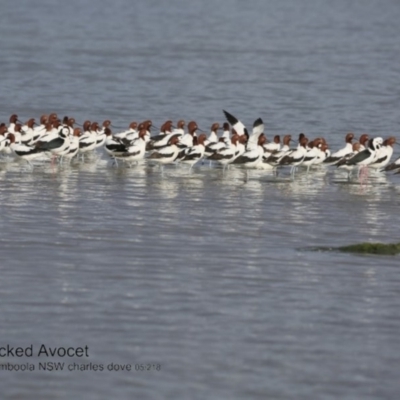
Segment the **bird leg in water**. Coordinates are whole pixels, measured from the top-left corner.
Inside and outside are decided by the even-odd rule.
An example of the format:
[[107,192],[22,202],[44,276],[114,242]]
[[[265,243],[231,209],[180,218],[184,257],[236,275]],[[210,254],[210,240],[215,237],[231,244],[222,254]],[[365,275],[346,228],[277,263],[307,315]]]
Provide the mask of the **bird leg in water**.
[[362,166],[359,171],[359,178],[360,184],[362,184],[367,180],[368,176],[368,167],[366,166]]

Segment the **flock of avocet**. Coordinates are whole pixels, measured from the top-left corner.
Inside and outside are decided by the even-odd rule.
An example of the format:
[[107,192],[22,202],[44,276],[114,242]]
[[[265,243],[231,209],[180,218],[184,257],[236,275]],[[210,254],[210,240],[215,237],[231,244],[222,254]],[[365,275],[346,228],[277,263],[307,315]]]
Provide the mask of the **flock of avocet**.
[[[198,133],[199,128],[193,120],[186,125],[181,119],[175,128],[169,119],[161,127],[157,135],[151,135],[152,121],[148,120],[141,123],[132,122],[127,130],[114,134],[111,130],[111,120],[105,120],[101,126],[96,122],[85,121],[80,129],[74,118],[64,117],[61,122],[55,113],[40,116],[40,124],[36,124],[33,117],[24,124],[20,123],[16,114],[10,115],[9,124],[0,123],[0,152],[24,159],[32,167],[32,161],[38,159],[70,163],[73,158],[85,160],[84,157],[102,146],[117,166],[119,162],[130,164],[144,161],[157,163],[161,166],[180,163],[190,165],[190,171],[196,163],[204,159],[222,165],[224,169],[233,164],[246,168],[261,169],[275,171],[278,167],[291,166],[290,172],[293,177],[298,166],[307,167],[307,173],[312,166],[323,164],[347,169],[349,178],[353,168],[358,168],[358,174],[368,167],[380,170],[394,170],[400,173],[400,157],[390,164],[396,139],[392,136],[384,140],[380,137],[369,138],[367,134],[361,135],[358,142],[353,143],[354,133],[348,133],[345,138],[345,147],[331,154],[325,139],[321,137],[310,140],[303,134],[299,135],[297,147],[290,149],[291,135],[284,136],[282,142],[280,136],[276,135],[270,143],[266,139],[262,118],[255,120],[251,134],[242,123],[230,113],[224,111],[227,121],[221,128],[219,123],[212,124],[210,134]],[[222,127],[223,132],[219,137],[218,132]]]

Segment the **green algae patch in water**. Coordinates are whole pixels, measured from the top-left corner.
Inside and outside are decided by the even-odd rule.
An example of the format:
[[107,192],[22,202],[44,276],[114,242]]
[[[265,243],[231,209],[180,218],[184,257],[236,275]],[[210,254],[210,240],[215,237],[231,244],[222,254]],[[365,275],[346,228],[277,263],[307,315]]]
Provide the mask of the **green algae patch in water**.
[[348,253],[358,254],[362,254],[385,255],[395,255],[400,254],[400,243],[387,244],[379,243],[373,243],[363,242],[365,243],[354,244],[346,246],[336,247],[311,247],[300,249],[298,250],[319,251],[336,251]]
[[389,244],[377,243],[370,243],[366,242],[364,243],[360,243],[336,248],[336,250],[343,252],[363,254],[391,255],[395,255],[400,253],[400,243]]

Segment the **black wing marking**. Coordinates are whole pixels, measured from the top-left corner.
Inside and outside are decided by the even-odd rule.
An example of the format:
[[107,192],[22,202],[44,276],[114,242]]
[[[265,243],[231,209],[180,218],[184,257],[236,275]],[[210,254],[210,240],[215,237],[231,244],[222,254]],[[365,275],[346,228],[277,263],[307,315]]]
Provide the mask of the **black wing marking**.
[[155,141],[155,142],[160,140],[165,139],[166,136],[168,135],[164,134],[160,135],[162,134],[154,136],[153,135],[150,139],[151,141]]
[[234,160],[233,164],[243,164],[248,162],[252,162],[256,161],[258,157],[250,158],[246,156],[243,155],[238,157]]
[[383,157],[378,159],[374,162],[374,164],[378,164],[384,162],[387,158],[388,156],[387,155]]
[[346,160],[346,165],[355,165],[370,157],[371,153],[368,149],[367,149],[360,152],[353,157],[348,160]]
[[39,148],[32,148],[27,151],[20,151],[16,150],[15,153],[19,156],[29,155],[33,154],[42,153],[46,151],[46,150]]
[[230,154],[224,155],[220,153],[215,153],[208,157],[209,160],[214,160],[231,159],[233,156],[233,154]]
[[107,149],[112,152],[124,152],[126,151],[126,147],[124,145],[120,144],[110,144],[106,146]]
[[121,157],[126,157],[138,155],[140,152],[141,151],[136,151],[138,152],[124,153],[119,156]]
[[86,142],[79,142],[79,147],[82,148],[88,147],[94,144],[94,142],[84,143]]
[[40,141],[35,144],[35,146],[41,149],[46,150],[52,150],[60,147],[64,144],[65,140],[61,138],[57,138],[47,142],[40,142]]
[[392,163],[384,168],[385,171],[389,171],[391,170],[398,169],[400,168],[400,164],[396,164],[395,162],[393,163]]
[[232,126],[239,122],[238,119],[231,114],[224,110],[223,111],[224,113],[226,118],[228,121]]
[[157,152],[152,153],[149,157],[151,159],[159,159],[172,157],[174,154],[175,153],[165,154],[161,154]]
[[323,163],[327,163],[336,162],[340,161],[343,157],[333,157],[331,156],[329,157],[323,161]]
[[258,119],[254,121],[253,128],[254,128],[263,124],[263,122],[261,118],[258,118]]
[[182,161],[187,160],[193,160],[199,158],[199,153],[193,153],[189,154],[186,154],[182,159]]

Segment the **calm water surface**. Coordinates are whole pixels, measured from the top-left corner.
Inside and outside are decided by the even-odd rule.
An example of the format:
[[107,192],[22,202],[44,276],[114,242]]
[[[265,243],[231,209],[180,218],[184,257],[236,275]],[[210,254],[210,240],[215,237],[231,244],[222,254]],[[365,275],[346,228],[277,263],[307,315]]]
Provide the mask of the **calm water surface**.
[[[341,172],[322,169],[290,181],[285,171],[278,178],[253,170],[247,179],[242,170],[232,169],[223,174],[221,169],[200,164],[190,175],[185,168],[166,168],[164,176],[153,165],[113,168],[101,152],[95,161],[55,168],[39,164],[30,172],[23,163],[0,162],[0,289],[0,345],[89,346],[90,357],[65,361],[78,363],[161,364],[161,371],[131,372],[43,372],[1,372],[2,396],[12,399],[55,399],[84,398],[265,399],[394,399],[399,391],[400,340],[398,256],[385,258],[309,251],[314,246],[337,246],[360,241],[398,241],[400,177],[373,173],[366,184],[348,183]],[[14,111],[24,120],[51,111],[74,116],[77,121],[110,119],[121,131],[130,121],[151,118],[158,127],[165,119],[195,119],[204,131],[215,121],[223,122],[222,109],[227,109],[250,126],[255,118],[262,116],[269,139],[275,134],[306,132],[309,137],[326,136],[333,149],[340,148],[346,132],[397,135],[399,125],[400,75],[400,8],[396,1],[302,1],[240,2],[231,0],[205,1],[192,4],[182,1],[101,1],[91,5],[73,0],[68,2],[24,1],[2,6],[0,104],[0,120],[6,122]],[[15,363],[49,361],[35,357],[1,360]]]

